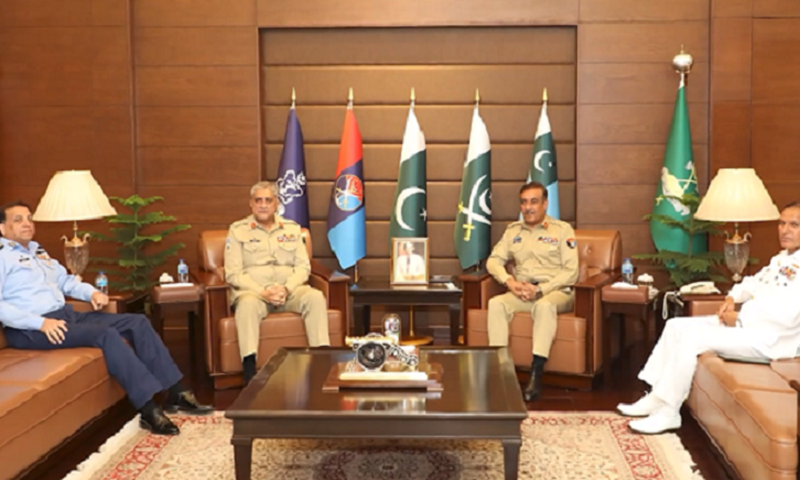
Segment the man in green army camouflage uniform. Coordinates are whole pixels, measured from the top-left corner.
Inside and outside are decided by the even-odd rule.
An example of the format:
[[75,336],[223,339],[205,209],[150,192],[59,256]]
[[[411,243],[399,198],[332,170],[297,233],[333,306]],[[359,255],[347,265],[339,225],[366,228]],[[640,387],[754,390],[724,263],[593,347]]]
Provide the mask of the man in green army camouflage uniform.
[[259,182],[251,188],[250,204],[252,215],[233,223],[227,235],[224,260],[226,281],[230,286],[245,384],[256,374],[256,355],[258,350],[260,322],[273,312],[297,312],[302,315],[309,345],[313,347],[329,345],[329,337],[326,301],[322,293],[306,284],[310,273],[310,261],[304,244],[300,225],[276,215],[279,199],[276,185],[271,182]]
[[[533,319],[533,359],[530,379],[523,393],[525,401],[534,401],[541,394],[543,370],[557,329],[557,314],[572,309],[574,298],[572,288],[579,275],[578,257],[574,230],[568,223],[546,216],[548,201],[546,188],[540,183],[532,182],[523,186],[520,191],[520,208],[523,219],[508,226],[502,238],[494,248],[487,262],[487,270],[498,282],[508,287],[508,292],[490,299],[488,311],[488,334],[490,346],[508,346],[509,324],[516,312],[530,312]],[[514,262],[514,276],[506,272],[506,264],[512,258]]]

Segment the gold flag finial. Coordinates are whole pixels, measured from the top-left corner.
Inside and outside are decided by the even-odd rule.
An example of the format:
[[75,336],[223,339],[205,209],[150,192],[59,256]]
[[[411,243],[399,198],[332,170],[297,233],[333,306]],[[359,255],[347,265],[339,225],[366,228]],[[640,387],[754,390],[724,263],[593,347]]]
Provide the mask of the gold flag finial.
[[547,102],[548,100],[548,96],[547,89],[546,86],[543,90],[543,98],[542,96],[543,102]]
[[415,102],[415,88],[413,87],[411,87],[410,99],[412,103]]
[[291,104],[291,108],[295,108],[296,102],[296,94],[295,87],[293,87],[292,90],[291,99],[292,103]]
[[479,88],[476,88],[475,96],[475,100],[476,104],[480,103],[480,97]]
[[348,105],[347,103],[348,108],[352,108],[353,106],[353,101],[354,97],[353,92],[353,88],[351,87],[349,88],[348,97]]
[[682,45],[680,53],[675,56],[672,63],[674,68],[677,73],[681,74],[682,83],[686,75],[690,73],[694,62],[693,56],[689,53],[685,51],[683,43]]

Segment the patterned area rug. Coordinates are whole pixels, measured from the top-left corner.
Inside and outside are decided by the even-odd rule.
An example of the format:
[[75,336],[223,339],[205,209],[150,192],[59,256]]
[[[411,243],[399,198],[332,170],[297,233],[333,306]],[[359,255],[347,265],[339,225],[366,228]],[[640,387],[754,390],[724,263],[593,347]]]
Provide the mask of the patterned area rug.
[[[606,412],[571,413],[553,412],[531,412],[521,426],[523,441],[519,471],[519,479],[690,480],[702,480],[701,474],[694,472],[693,463],[676,435],[643,436],[632,433],[627,427],[628,419]],[[254,444],[252,479],[345,480],[477,480],[504,479],[502,447],[500,441],[398,441],[260,440]],[[181,436],[160,438],[138,428],[138,417],[129,423],[64,480],[190,480],[201,479],[234,480],[233,447],[229,444],[233,426],[220,412],[208,417],[172,416],[182,431]]]

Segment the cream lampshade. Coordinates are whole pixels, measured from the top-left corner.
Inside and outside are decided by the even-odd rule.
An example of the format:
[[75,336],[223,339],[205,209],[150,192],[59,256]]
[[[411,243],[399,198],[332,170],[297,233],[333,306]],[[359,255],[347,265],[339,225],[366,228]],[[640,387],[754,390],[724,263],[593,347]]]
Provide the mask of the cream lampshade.
[[51,180],[33,216],[34,221],[49,222],[73,221],[73,237],[71,241],[65,236],[61,238],[65,241],[64,248],[66,265],[73,274],[79,277],[88,265],[89,257],[88,234],[82,239],[77,236],[77,221],[97,219],[117,214],[99,185],[88,170],[82,171],[58,171]]
[[774,221],[780,217],[779,211],[754,169],[748,168],[739,169],[720,169],[710,185],[708,191],[695,214],[695,219],[722,222],[734,222],[735,230],[733,237],[727,236],[724,249],[726,264],[733,273],[733,280],[738,283],[742,278],[742,274],[749,258],[749,240],[752,235],[748,232],[742,238],[738,231],[738,222]]

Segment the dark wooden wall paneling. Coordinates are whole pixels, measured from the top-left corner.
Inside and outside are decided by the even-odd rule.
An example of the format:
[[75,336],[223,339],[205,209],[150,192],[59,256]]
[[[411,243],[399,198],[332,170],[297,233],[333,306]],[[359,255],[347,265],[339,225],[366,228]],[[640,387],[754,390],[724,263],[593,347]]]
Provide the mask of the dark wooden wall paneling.
[[192,229],[175,235],[173,239],[187,243],[187,249],[180,254],[196,266],[196,240],[199,232],[209,229],[227,229],[229,223],[248,214],[249,187],[262,177],[259,147],[258,89],[258,39],[255,4],[252,0],[218,1],[184,0],[166,3],[155,0],[135,0],[133,9],[137,131],[136,144],[137,162],[136,181],[140,195],[159,195],[165,197],[165,210],[192,225]]
[[[539,116],[542,88],[549,87],[549,113],[559,155],[562,215],[565,220],[575,220],[575,29],[568,27],[554,28],[519,28],[397,29],[267,30],[262,33],[262,121],[267,177],[274,180],[278,168],[291,89],[295,86],[298,96],[297,112],[302,125],[306,145],[312,237],[324,239],[331,186],[335,171],[348,87],[355,88],[355,112],[365,145],[364,162],[367,203],[367,258],[358,265],[360,275],[384,275],[388,270],[388,224],[393,202],[403,132],[408,111],[410,87],[416,88],[417,103],[415,110],[426,137],[428,156],[428,212],[429,236],[438,240],[431,245],[432,273],[441,274],[459,271],[452,240],[455,214],[468,139],[476,86],[481,88],[481,114],[489,130],[493,153],[493,238],[498,239],[508,222],[517,219],[516,191],[524,181],[531,161],[532,144]],[[329,246],[325,240],[315,242],[315,256],[325,261],[333,259]]]
[[694,155],[701,184],[706,181],[708,164],[708,107],[709,89],[708,0],[684,0],[677,2],[641,2],[582,0],[580,4],[578,59],[578,105],[577,162],[578,226],[585,228],[616,229],[622,231],[624,255],[653,251],[648,225],[641,218],[651,211],[680,76],[671,69],[671,60],[682,44],[694,57],[695,63],[687,88]]
[[[493,26],[578,25],[575,146],[561,145],[560,157],[576,156],[575,172],[559,172],[577,179],[577,222],[580,227],[618,228],[623,232],[626,255],[652,249],[646,226],[637,219],[647,211],[658,178],[651,173],[661,162],[677,80],[668,63],[682,43],[695,57],[697,63],[690,78],[689,97],[696,158],[702,182],[719,167],[754,166],[778,204],[797,196],[797,158],[789,138],[796,137],[795,63],[800,5],[783,0],[682,0],[670,2],[640,2],[628,0],[523,0],[450,2],[445,0],[405,2],[392,11],[367,0],[312,2],[301,5],[289,0],[179,0],[166,3],[156,0],[6,1],[0,4],[0,201],[20,197],[36,205],[55,169],[91,168],[108,194],[160,194],[167,198],[164,208],[196,226],[180,238],[191,244],[186,256],[194,256],[194,239],[199,229],[220,227],[246,213],[247,185],[271,174],[268,167],[279,147],[259,132],[259,27]],[[754,255],[767,258],[777,248],[773,224],[750,225],[755,234]],[[447,161],[430,169],[430,179],[445,182],[452,174],[449,166],[462,155],[457,147],[434,146]],[[500,145],[508,150],[497,154],[496,172],[513,177],[513,158],[526,156],[525,147]],[[52,251],[67,225],[40,225],[40,238]],[[395,146],[369,145],[365,155],[396,165]],[[309,161],[321,165],[331,144],[310,145]],[[342,123],[339,105],[320,103],[319,108],[332,108],[335,137]],[[357,102],[381,102],[364,87],[356,84]],[[285,95],[278,100],[265,97],[283,123]],[[333,94],[322,87],[306,96],[317,103]],[[313,130],[311,115],[303,115],[304,128]],[[385,94],[404,99],[405,87]],[[376,73],[364,65],[365,84]],[[388,117],[402,127],[403,112]],[[331,55],[327,45],[316,45],[318,53]],[[358,119],[367,128],[366,104]],[[416,80],[410,70],[399,84]],[[308,48],[298,43],[286,56]],[[378,173],[373,182],[391,181]],[[490,123],[491,104],[483,112]],[[276,91],[286,90],[285,76]],[[534,98],[524,100],[535,111]],[[463,73],[450,66],[453,77]],[[336,72],[327,81],[336,85]]]
[[[711,26],[712,31],[711,124],[711,169],[752,167],[764,182],[774,202],[780,207],[792,200],[800,198],[800,152],[791,140],[798,135],[797,126],[800,82],[797,78],[797,53],[800,46],[800,3],[770,0],[713,0]],[[759,259],[758,266],[765,265],[779,248],[775,222],[760,222],[741,226],[742,230],[754,233],[750,255]],[[723,239],[715,238],[711,245],[721,248]]]
[[[35,1],[11,0],[0,3],[0,203],[20,198],[35,209],[50,179],[58,169],[89,169],[108,195],[126,196],[134,192],[134,156],[132,139],[133,121],[132,114],[129,7],[127,0],[78,0],[67,2],[48,0]],[[71,224],[38,224],[38,240],[54,255],[61,256],[60,236],[71,232]],[[98,245],[91,248],[94,255],[112,254],[110,246]],[[102,229],[100,222],[81,222],[80,228]]]

